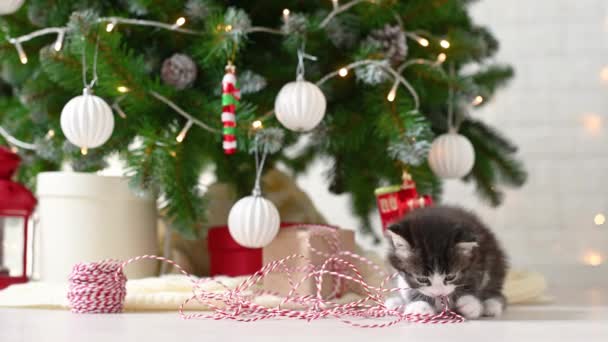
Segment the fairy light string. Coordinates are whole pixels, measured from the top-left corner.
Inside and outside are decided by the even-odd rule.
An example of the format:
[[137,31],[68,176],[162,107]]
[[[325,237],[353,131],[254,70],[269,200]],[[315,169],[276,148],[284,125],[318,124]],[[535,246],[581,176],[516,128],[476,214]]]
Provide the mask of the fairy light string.
[[[337,76],[346,77],[350,70],[368,65],[374,65],[382,69],[393,78],[394,82],[386,99],[391,102],[395,100],[399,85],[403,86],[414,101],[414,109],[418,110],[420,106],[420,99],[414,88],[402,74],[408,67],[417,64],[424,64],[436,67],[443,72],[441,65],[446,59],[445,53],[441,53],[435,61],[420,59],[407,61],[396,69],[387,64],[384,60],[365,59],[351,63],[327,74],[319,79],[315,84],[320,85]],[[98,18],[95,23],[105,24],[104,30],[109,33],[115,30],[121,25],[127,25],[158,28],[184,34],[202,36],[206,32],[183,28],[187,20],[183,17],[178,17],[174,23],[166,23],[158,21],[111,16]],[[28,58],[21,44],[41,36],[55,34],[57,37],[53,47],[55,51],[61,51],[65,35],[70,33],[68,27],[50,27],[34,31],[25,35],[13,38],[9,37],[8,42],[15,46],[21,62],[26,65]],[[215,134],[221,134],[221,130],[211,127],[184,110],[168,98],[154,91],[149,91],[150,95],[169,106],[179,115],[186,119],[186,125],[175,140],[179,142],[183,140],[187,132],[193,125]],[[331,0],[332,9],[318,26],[323,29],[337,16],[361,3],[375,4],[375,0],[354,0],[342,3],[338,0]],[[415,41],[424,47],[430,46],[429,38],[437,39],[428,32],[420,31],[404,31],[401,18],[396,15],[396,20],[403,30],[406,37]],[[86,81],[87,70],[86,57],[83,52],[83,82],[86,88],[92,88],[98,80],[96,71],[99,45],[99,33],[95,40],[97,40],[93,64],[93,77],[90,83]],[[280,35],[286,35],[290,34],[279,29],[259,26],[252,26],[243,31],[247,34],[256,32]],[[316,59],[299,49],[298,54],[299,61],[297,73],[298,78],[303,77],[303,59]],[[252,125],[260,126],[262,122],[273,116],[274,112],[271,110],[253,121]],[[122,99],[115,101],[112,107],[122,118],[126,118],[126,114],[118,104]],[[444,49],[450,48],[450,43],[445,39],[441,39],[438,44]],[[282,11],[284,21],[289,20],[290,10],[286,8]],[[7,140],[18,141],[3,129],[2,134]],[[127,93],[131,90],[124,86],[118,86],[117,91],[121,93]],[[33,145],[25,143],[18,143],[22,146],[27,146],[27,149],[36,149]],[[477,104],[484,100],[478,96],[474,100]]]

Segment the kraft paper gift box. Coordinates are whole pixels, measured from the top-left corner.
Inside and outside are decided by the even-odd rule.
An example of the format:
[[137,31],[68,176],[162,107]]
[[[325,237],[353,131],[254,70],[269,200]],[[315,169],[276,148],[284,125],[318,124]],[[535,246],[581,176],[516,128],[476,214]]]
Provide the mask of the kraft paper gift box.
[[[313,248],[322,253],[331,254],[336,252],[335,246],[332,247],[332,241],[338,241],[340,250],[355,252],[355,242],[354,231],[335,228],[325,228],[320,231],[310,227],[294,225],[295,226],[282,229],[274,240],[267,246],[263,248],[263,264],[282,259],[294,254],[299,254],[305,257],[288,260],[286,264],[289,268],[295,270],[292,274],[292,282],[297,285],[309,272],[301,270],[310,264],[308,260],[316,267],[320,268],[327,257],[314,252]],[[286,296],[291,290],[290,280],[286,272],[278,270],[269,274],[264,278],[263,283],[264,290]],[[316,295],[317,290],[315,277],[310,277],[302,282],[295,293],[299,295]],[[322,280],[322,296],[326,298],[331,295],[336,284],[336,277],[325,274]],[[343,280],[338,292],[338,296],[350,291],[357,292],[358,285],[348,280]],[[355,264],[355,260],[345,255],[344,259]],[[333,233],[330,229],[335,229],[336,236],[332,237]]]

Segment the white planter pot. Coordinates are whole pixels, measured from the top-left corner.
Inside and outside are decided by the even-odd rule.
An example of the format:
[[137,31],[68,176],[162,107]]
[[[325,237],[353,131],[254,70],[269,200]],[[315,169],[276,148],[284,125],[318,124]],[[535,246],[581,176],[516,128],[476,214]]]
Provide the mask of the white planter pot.
[[[39,224],[39,250],[36,251],[37,267],[42,281],[67,281],[73,265],[79,262],[89,262],[110,259],[125,260],[135,256],[157,253],[157,212],[155,200],[152,196],[137,196],[128,188],[128,179],[121,177],[109,177],[85,173],[63,172],[39,173],[37,181]],[[140,262],[129,265],[124,272],[130,278],[140,278],[156,275],[156,262]]]

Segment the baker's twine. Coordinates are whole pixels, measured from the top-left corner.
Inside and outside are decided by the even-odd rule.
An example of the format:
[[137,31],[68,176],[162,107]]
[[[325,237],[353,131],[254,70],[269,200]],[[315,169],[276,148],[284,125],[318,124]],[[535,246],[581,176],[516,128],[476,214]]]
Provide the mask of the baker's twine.
[[[365,257],[341,249],[337,229],[322,225],[300,225],[310,231],[310,237],[321,237],[328,247],[329,253],[318,250],[309,243],[308,247],[313,254],[323,259],[315,264],[308,258],[299,254],[294,254],[282,259],[270,262],[232,289],[215,279],[198,279],[187,272],[172,260],[154,255],[145,255],[136,257],[123,262],[112,260],[75,265],[69,279],[68,299],[73,313],[119,313],[123,311],[126,294],[126,277],[122,271],[128,264],[146,259],[158,260],[172,265],[191,280],[193,285],[193,294],[179,306],[178,313],[184,319],[233,320],[243,322],[250,322],[276,318],[287,318],[311,321],[328,317],[337,319],[352,326],[367,328],[378,328],[391,326],[401,322],[411,322],[436,324],[459,323],[465,320],[462,316],[450,310],[448,299],[442,298],[443,310],[437,314],[404,314],[402,308],[388,308],[385,304],[386,297],[392,293],[404,290],[403,288],[384,288],[386,284],[398,274],[388,275],[377,265]],[[280,272],[288,280],[291,289],[276,307],[268,307],[255,303],[255,297],[264,294],[281,295],[255,288],[268,274]],[[381,274],[386,276],[379,287],[372,286],[365,281],[360,271],[359,266],[369,267]],[[339,304],[335,300],[345,293],[347,288],[356,289],[363,297],[353,302]],[[207,307],[211,313],[187,313],[187,304],[194,301]],[[298,293],[298,288],[311,279],[316,287],[314,293],[305,295]],[[225,290],[220,292],[203,290],[202,285],[207,282],[214,282]],[[330,294],[323,296],[322,289],[325,282],[332,283]],[[381,319],[385,320],[368,323],[363,319]],[[296,305],[296,309],[285,308],[288,304]],[[304,266],[294,267],[293,263]]]

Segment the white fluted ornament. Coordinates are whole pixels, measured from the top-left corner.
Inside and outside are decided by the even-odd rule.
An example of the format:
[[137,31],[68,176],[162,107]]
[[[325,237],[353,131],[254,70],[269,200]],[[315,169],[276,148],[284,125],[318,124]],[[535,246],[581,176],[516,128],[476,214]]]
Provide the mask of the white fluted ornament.
[[444,134],[436,138],[433,142],[430,149],[428,157],[429,165],[435,174],[439,177],[447,179],[461,178],[467,175],[473,168],[475,160],[475,154],[473,146],[469,140],[463,135],[454,132]]
[[7,15],[12,14],[18,11],[22,6],[25,0],[1,0],[0,3],[0,15]]
[[112,134],[114,127],[114,118],[110,106],[100,97],[93,95],[90,88],[85,88],[82,95],[76,97],[70,100],[64,107],[61,114],[61,127],[64,134],[69,141],[73,144],[80,147],[85,154],[88,148],[95,148],[100,146],[106,142]]
[[254,195],[245,197],[241,199],[231,208],[228,219],[228,225],[230,234],[237,243],[245,247],[254,248],[261,248],[269,244],[275,238],[278,233],[280,224],[280,216],[278,211],[274,204],[260,195]]
[[326,99],[323,93],[318,86],[301,78],[296,81],[290,82],[283,86],[276,98],[275,103],[275,116],[282,125],[288,129],[299,132],[304,132],[312,130],[323,120],[326,109]]

